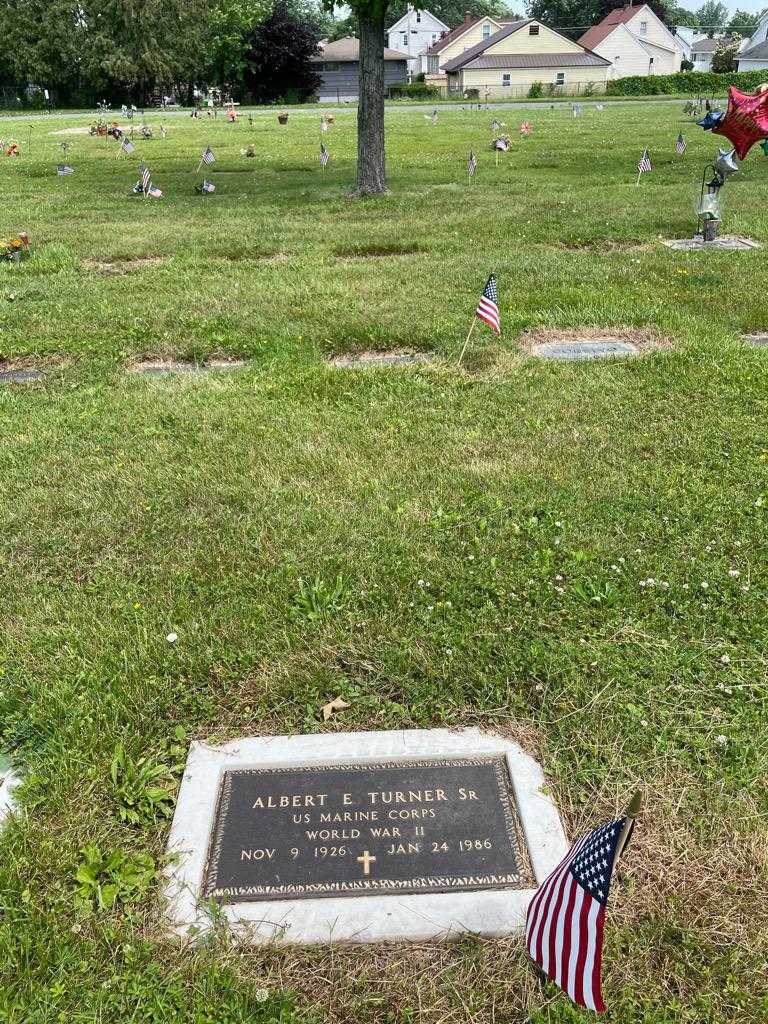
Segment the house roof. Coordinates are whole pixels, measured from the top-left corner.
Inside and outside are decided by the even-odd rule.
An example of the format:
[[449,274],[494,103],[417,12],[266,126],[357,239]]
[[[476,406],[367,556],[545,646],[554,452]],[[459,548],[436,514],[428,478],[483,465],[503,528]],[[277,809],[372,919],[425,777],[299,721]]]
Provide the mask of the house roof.
[[[352,37],[346,37],[339,40],[326,44],[322,52],[310,58],[311,62],[319,63],[332,62],[359,62],[359,39]],[[395,61],[406,61],[410,59],[408,54],[384,47],[384,60]]]
[[462,23],[444,35],[429,47],[426,51],[427,55],[434,55],[440,52],[447,46],[458,38],[475,25],[483,21],[491,21],[495,24],[503,27],[512,23],[510,19],[500,19],[489,16],[484,16],[480,17],[469,17]]
[[480,56],[463,65],[461,71],[467,71],[501,69],[527,69],[573,67],[586,67],[590,66],[601,67],[609,66],[611,62],[589,52],[577,53],[570,52],[557,54],[553,53],[496,55]]
[[693,40],[691,44],[691,50],[697,52],[714,52],[720,40],[711,39],[707,37]]
[[764,60],[768,59],[768,40],[766,40],[749,48],[738,54],[738,60],[755,60],[757,59]]
[[600,22],[586,31],[577,41],[587,49],[592,49],[610,35],[618,25],[629,23],[646,5],[623,7],[612,11]]
[[505,27],[466,50],[461,54],[447,62],[444,66],[444,70],[449,72],[457,70],[492,46],[502,41],[530,22],[532,19],[525,19],[512,22],[508,22]]

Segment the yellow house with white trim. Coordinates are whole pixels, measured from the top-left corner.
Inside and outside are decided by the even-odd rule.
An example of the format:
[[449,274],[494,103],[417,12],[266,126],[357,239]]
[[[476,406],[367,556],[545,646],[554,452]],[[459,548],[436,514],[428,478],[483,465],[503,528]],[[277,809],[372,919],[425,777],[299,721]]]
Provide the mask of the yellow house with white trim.
[[612,63],[532,18],[511,23],[447,61],[442,68],[447,75],[449,93],[470,94],[482,99],[512,97],[526,95],[533,83],[541,83],[545,95],[575,95],[603,92],[610,75]]

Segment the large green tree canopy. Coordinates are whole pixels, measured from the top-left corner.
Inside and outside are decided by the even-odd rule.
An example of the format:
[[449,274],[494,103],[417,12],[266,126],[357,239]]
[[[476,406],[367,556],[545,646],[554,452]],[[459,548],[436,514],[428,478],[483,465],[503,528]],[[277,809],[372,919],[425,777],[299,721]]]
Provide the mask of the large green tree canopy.
[[62,103],[79,92],[145,101],[154,90],[203,82],[208,76],[227,78],[241,67],[246,30],[271,12],[274,0],[135,0],[0,0],[0,45],[7,78],[21,86],[31,83],[59,92]]

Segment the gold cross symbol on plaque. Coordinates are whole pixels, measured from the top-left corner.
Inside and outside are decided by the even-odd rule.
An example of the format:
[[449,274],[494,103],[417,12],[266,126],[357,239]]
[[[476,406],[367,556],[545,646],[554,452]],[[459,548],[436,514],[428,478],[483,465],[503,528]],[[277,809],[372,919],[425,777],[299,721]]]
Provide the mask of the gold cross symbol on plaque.
[[355,859],[363,865],[363,872],[366,877],[370,874],[370,864],[376,861],[376,857],[371,855],[368,850],[365,850],[362,855]]

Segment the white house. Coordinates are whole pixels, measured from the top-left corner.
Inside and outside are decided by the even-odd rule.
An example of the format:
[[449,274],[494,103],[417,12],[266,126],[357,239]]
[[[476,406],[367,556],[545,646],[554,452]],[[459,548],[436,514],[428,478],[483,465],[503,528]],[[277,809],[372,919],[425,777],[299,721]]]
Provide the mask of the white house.
[[450,31],[448,26],[429,11],[416,9],[409,4],[405,14],[391,26],[388,32],[388,44],[390,49],[409,54],[408,69],[409,78],[420,72],[420,56],[444,34]]
[[670,74],[679,71],[685,52],[677,41],[675,35],[646,4],[638,6],[629,6],[612,11],[598,24],[589,29],[578,41],[583,46],[612,63],[612,77],[645,76],[659,74]]
[[738,71],[760,70],[768,68],[768,12],[763,14],[754,33],[745,44],[738,57]]

